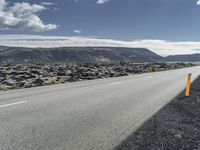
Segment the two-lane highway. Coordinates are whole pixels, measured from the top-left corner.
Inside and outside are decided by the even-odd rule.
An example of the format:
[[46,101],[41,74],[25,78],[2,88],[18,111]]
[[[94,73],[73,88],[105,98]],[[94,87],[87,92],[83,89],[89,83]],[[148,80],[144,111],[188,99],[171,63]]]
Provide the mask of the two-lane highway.
[[200,67],[195,67],[161,72],[132,75],[127,77],[123,77],[80,82],[49,86],[18,90],[4,92],[0,92],[0,149],[3,150],[94,150],[112,149],[117,144],[131,133],[145,121],[183,90],[185,87],[188,73],[192,73],[192,79],[195,79],[200,73]]

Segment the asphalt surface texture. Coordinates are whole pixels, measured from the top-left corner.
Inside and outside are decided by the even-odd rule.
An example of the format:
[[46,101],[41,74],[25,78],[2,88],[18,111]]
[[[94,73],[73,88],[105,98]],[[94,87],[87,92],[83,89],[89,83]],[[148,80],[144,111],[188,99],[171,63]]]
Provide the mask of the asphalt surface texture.
[[146,122],[136,131],[115,148],[115,150],[200,150],[200,77],[198,77],[193,83],[191,87],[190,97],[185,97],[185,91],[178,95],[173,101],[168,104],[151,118]]
[[87,81],[57,85],[47,86],[34,88],[0,92],[0,149],[3,150],[103,150],[112,149],[127,137],[147,120],[168,103],[185,88],[188,73],[192,73],[193,80],[200,75],[200,66],[194,67],[160,72],[135,75],[124,77]]

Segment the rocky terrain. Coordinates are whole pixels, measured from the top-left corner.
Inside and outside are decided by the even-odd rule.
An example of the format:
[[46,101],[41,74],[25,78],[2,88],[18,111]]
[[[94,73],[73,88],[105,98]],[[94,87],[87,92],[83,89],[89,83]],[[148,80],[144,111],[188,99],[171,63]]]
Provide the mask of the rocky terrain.
[[185,97],[185,90],[179,95],[171,102],[162,109],[145,123],[135,132],[126,139],[119,145],[117,146],[115,150],[200,150],[200,77],[198,77],[191,86],[191,92],[189,97]]
[[8,65],[0,64],[0,90],[18,89],[22,88],[26,88],[40,86],[55,84],[70,82],[85,80],[89,80],[103,78],[123,76],[126,76],[130,74],[135,74],[148,72],[161,71],[172,69],[176,69],[186,67],[194,66],[194,64],[188,63],[149,63],[130,63],[107,64],[90,63],[80,64],[24,64]]

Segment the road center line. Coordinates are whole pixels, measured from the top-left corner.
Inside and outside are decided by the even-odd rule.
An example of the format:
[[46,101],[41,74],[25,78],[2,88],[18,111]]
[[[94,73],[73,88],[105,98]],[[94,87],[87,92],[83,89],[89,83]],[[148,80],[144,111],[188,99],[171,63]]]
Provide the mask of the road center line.
[[17,105],[25,103],[27,103],[27,101],[19,101],[21,102],[12,103],[8,104],[0,105],[0,108],[6,107],[10,106]]

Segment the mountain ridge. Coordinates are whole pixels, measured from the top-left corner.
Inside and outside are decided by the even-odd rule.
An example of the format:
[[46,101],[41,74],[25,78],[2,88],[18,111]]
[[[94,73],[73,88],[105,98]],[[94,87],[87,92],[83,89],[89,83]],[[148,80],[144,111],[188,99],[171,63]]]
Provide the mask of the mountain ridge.
[[170,55],[166,57],[166,60],[171,61],[187,62],[200,62],[200,53],[196,53],[194,54],[180,55]]
[[183,55],[172,55],[165,57],[163,57],[155,53],[148,49],[144,48],[138,48],[116,47],[68,47],[46,48],[36,48],[18,47],[0,46],[0,63],[6,64],[9,63],[19,63],[23,64],[28,63],[80,63],[86,63],[90,62],[95,63],[106,63],[129,62],[169,62],[167,61],[174,62],[200,62],[200,53],[195,54]]
[[128,61],[143,62],[151,62],[162,61],[163,57],[147,49],[143,48],[136,48],[114,47],[71,47],[49,48],[36,48],[14,47],[0,47],[0,63],[77,63],[98,62],[111,63]]

